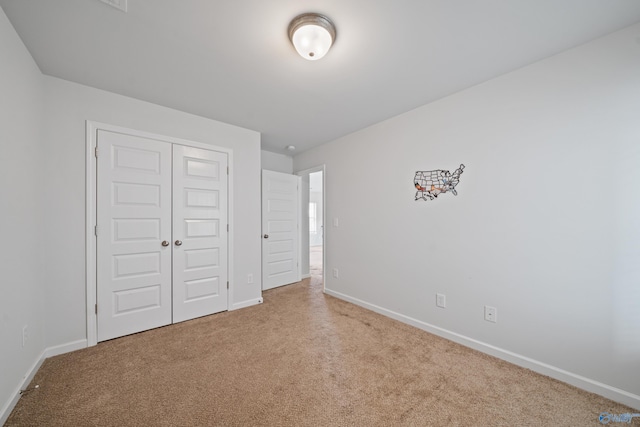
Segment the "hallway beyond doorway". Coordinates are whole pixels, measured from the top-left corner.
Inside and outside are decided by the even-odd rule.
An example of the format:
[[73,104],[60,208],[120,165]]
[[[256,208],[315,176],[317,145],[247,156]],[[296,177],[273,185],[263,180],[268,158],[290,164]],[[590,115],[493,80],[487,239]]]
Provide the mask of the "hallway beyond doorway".
[[322,244],[317,246],[309,246],[309,255],[310,261],[309,268],[309,272],[311,276],[322,276],[323,272],[323,248]]

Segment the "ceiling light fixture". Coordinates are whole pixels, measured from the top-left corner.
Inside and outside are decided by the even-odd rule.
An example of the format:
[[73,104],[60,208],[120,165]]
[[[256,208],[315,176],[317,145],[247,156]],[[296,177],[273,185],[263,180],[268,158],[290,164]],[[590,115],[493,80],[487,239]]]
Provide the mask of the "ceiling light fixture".
[[285,149],[289,151],[293,151],[297,148],[296,147],[292,145],[289,145],[284,148],[287,148]]
[[306,13],[298,16],[291,21],[288,30],[289,37],[297,52],[304,58],[308,60],[317,60],[325,56],[335,40],[336,36],[336,29],[330,19],[323,15],[315,13]]

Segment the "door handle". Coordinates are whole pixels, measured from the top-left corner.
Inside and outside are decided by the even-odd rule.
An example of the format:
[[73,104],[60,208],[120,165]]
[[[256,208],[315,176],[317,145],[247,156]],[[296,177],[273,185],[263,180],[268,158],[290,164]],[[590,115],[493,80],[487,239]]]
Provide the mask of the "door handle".
[[268,234],[264,234],[263,238],[264,237],[266,239],[270,238],[269,237],[269,235]]
[[169,246],[169,242],[165,240],[161,243],[163,247]]
[[180,246],[182,245],[182,241],[180,240],[176,240],[175,243],[176,246]]

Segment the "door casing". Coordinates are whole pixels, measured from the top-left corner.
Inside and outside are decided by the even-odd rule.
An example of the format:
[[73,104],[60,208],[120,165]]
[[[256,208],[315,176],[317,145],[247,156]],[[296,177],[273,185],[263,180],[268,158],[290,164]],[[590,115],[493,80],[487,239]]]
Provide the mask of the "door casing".
[[[86,153],[85,222],[86,226],[85,237],[86,310],[87,320],[87,347],[97,345],[97,319],[96,310],[97,298],[96,287],[97,283],[96,248],[97,241],[95,233],[97,200],[96,157],[95,153],[98,130],[102,130],[157,140],[169,143],[222,152],[226,153],[228,157],[228,163],[230,170],[228,178],[228,221],[230,230],[234,230],[233,219],[233,149],[166,136],[151,133],[103,123],[86,120]],[[228,271],[229,289],[228,296],[229,306],[231,308],[234,294],[233,265],[233,233],[228,234]]]

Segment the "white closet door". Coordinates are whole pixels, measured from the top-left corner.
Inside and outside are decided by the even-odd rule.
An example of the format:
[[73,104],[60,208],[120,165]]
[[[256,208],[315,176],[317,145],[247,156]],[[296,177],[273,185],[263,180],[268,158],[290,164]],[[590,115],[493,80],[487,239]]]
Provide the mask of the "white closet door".
[[213,151],[178,145],[173,145],[173,152],[173,261],[173,323],[228,310],[227,267],[228,213],[227,196],[227,154]]
[[150,139],[98,130],[97,141],[97,301],[98,342],[109,339],[165,325],[171,323],[171,190],[171,145]]

